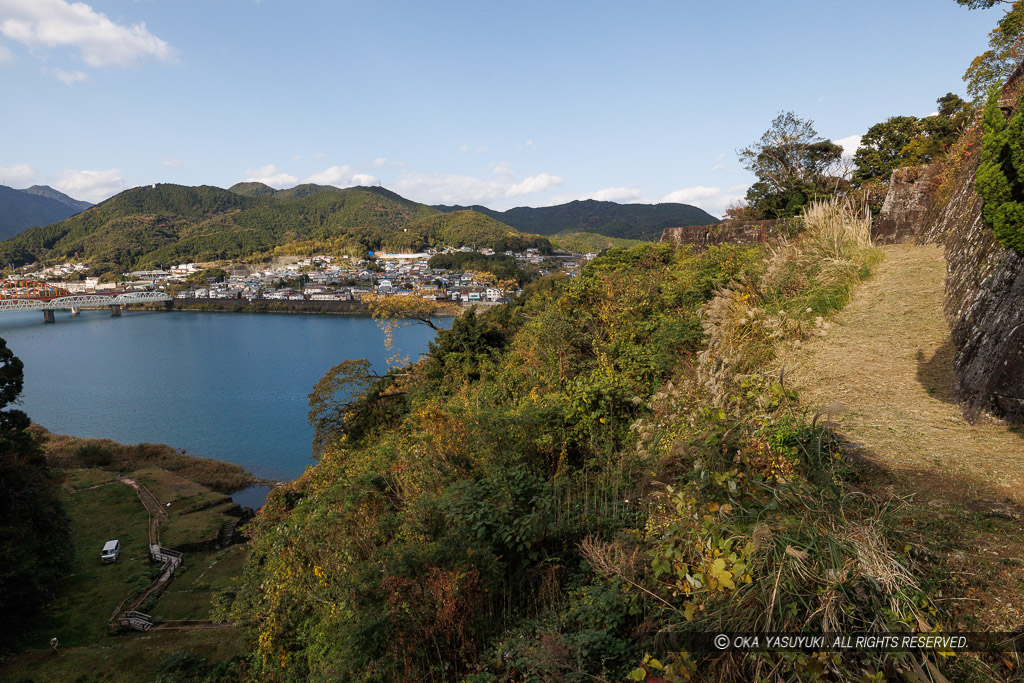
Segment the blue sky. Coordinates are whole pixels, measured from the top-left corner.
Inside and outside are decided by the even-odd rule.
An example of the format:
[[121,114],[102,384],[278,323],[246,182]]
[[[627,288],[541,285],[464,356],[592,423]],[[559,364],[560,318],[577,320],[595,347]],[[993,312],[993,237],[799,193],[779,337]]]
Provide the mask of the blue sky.
[[660,2],[406,2],[329,0],[0,0],[0,183],[16,187],[47,183],[77,198],[97,202],[125,188],[157,182],[227,186],[247,178],[284,188],[305,181],[347,186],[379,182],[405,196],[426,203],[480,203],[500,210],[520,205],[539,206],[588,197],[621,201],[684,201],[718,214],[753,181],[737,162],[736,150],[758,139],[778,112],[789,110],[814,121],[819,134],[848,143],[878,121],[899,113],[923,116],[935,111],[935,99],[949,91],[963,94],[962,73],[973,57],[983,51],[1001,10],[967,11],[951,0]]

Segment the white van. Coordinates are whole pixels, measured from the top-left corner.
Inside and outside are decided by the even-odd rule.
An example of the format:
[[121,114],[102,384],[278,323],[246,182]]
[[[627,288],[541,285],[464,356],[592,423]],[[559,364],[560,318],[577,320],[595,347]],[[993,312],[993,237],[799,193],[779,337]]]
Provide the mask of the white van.
[[105,543],[102,550],[101,557],[101,561],[103,564],[116,562],[118,558],[120,550],[119,540],[112,540]]

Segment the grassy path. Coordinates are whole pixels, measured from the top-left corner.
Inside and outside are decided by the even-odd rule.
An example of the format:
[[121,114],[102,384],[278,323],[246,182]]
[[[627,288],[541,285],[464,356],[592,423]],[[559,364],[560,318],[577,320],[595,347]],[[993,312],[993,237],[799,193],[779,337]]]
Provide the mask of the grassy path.
[[1024,435],[992,420],[974,425],[966,423],[953,397],[952,350],[942,309],[945,262],[940,246],[893,245],[885,248],[886,257],[869,280],[856,289],[848,306],[838,315],[827,335],[787,354],[785,364],[801,396],[801,403],[813,407],[840,403],[847,409],[836,418],[843,434],[876,454],[888,467],[897,470],[925,471],[972,486],[972,482],[1024,504]]

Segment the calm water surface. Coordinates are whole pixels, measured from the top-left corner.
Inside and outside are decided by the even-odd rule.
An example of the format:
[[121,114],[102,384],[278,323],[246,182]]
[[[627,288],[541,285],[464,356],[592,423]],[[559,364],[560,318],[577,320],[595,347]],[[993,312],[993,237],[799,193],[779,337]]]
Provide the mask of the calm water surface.
[[[312,431],[307,422],[307,394],[328,369],[345,359],[369,358],[377,371],[383,371],[391,353],[384,348],[382,332],[375,321],[363,317],[181,312],[123,312],[121,318],[112,318],[108,311],[83,311],[78,317],[58,310],[55,324],[44,324],[41,311],[0,314],[0,336],[25,364],[25,387],[21,407],[34,421],[57,433],[107,438],[124,443],[166,443],[190,454],[241,464],[260,478],[292,480],[311,464]],[[425,350],[434,333],[424,325],[412,325],[397,332],[396,349],[413,358]],[[262,497],[258,491],[250,493],[255,503]]]

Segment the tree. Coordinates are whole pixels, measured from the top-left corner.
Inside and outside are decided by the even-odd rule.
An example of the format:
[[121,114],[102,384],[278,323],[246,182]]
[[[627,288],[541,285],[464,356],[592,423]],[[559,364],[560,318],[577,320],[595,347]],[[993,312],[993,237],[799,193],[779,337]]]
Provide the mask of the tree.
[[5,614],[0,626],[0,642],[17,632],[22,619],[30,617],[53,596],[56,582],[69,569],[72,553],[69,522],[60,502],[58,481],[49,468],[39,444],[28,430],[31,421],[22,410],[3,409],[16,402],[23,388],[23,364],[0,338],[0,613]]
[[861,183],[874,178],[879,178],[887,182],[894,169],[904,164],[903,150],[921,133],[921,121],[915,116],[895,116],[872,126],[861,139],[861,146],[854,155],[855,171],[853,177],[854,182]]
[[971,9],[988,9],[997,4],[1010,5],[995,27],[989,34],[989,50],[973,59],[962,79],[967,83],[968,94],[977,102],[986,96],[989,90],[1004,83],[1019,63],[1021,59],[1021,40],[1024,35],[1024,0],[955,0],[960,4]]
[[841,161],[842,147],[819,136],[810,120],[803,120],[790,111],[779,114],[758,142],[738,151],[741,163],[759,179],[747,192],[747,202],[761,218],[782,218],[798,214],[803,207],[816,197],[830,193],[829,183],[839,181],[833,174]]
[[895,116],[872,126],[861,139],[861,146],[854,155],[853,160],[856,167],[852,179],[856,185],[862,186],[870,181],[888,182],[893,171],[899,167],[929,163],[935,159],[959,136],[974,110],[972,105],[953,93],[948,93],[936,100],[938,107],[937,114],[922,119],[912,116]]
[[982,141],[980,162],[975,177],[975,189],[983,201],[982,216],[1001,244],[1024,255],[1024,112],[1019,111],[1007,122],[998,104],[1000,91],[993,87],[984,111],[982,122],[984,133]]
[[367,304],[373,318],[381,322],[385,335],[385,346],[390,349],[393,345],[395,329],[410,324],[423,324],[435,331],[442,329],[433,321],[436,317],[457,315],[461,309],[459,305],[443,300],[432,300],[413,295],[407,296],[385,296],[373,294],[365,294],[360,301]]

